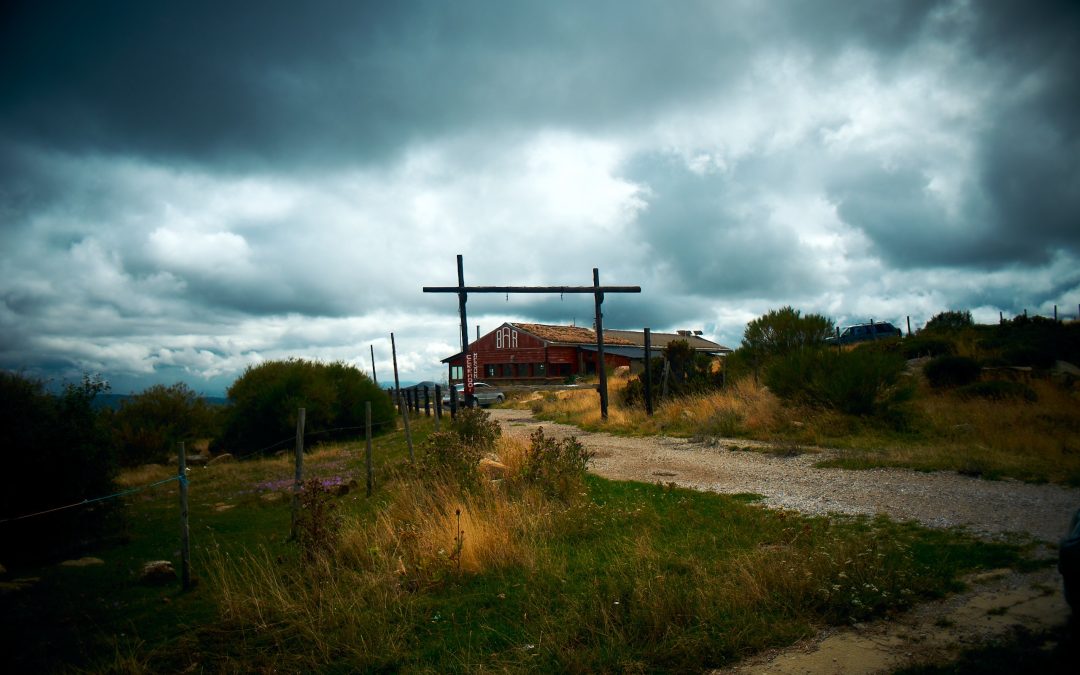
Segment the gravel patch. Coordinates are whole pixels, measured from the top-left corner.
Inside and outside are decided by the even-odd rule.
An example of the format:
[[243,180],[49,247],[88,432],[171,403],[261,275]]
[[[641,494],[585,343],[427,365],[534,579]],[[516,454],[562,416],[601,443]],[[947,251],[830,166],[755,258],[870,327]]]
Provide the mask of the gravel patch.
[[768,445],[734,438],[705,443],[661,436],[635,438],[583,431],[568,425],[535,421],[527,410],[492,409],[492,418],[498,420],[507,434],[524,437],[541,426],[547,435],[559,438],[574,436],[596,454],[589,470],[609,479],[669,483],[690,488],[730,494],[751,493],[762,495],[766,506],[818,515],[832,513],[876,515],[883,514],[898,520],[912,520],[936,528],[963,526],[980,535],[996,538],[1012,533],[1028,534],[1042,541],[1056,543],[1065,532],[1072,514],[1080,505],[1080,489],[1045,484],[1039,485],[1010,480],[989,481],[948,472],[925,473],[893,468],[864,470],[822,469],[812,466],[835,455],[829,450],[789,457],[747,451],[743,448]]

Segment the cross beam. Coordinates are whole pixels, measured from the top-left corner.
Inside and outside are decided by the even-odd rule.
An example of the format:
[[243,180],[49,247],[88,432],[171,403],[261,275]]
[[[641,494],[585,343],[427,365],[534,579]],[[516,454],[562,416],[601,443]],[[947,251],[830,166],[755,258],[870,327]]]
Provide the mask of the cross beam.
[[[593,268],[593,286],[545,286],[541,287],[519,286],[464,286],[463,257],[459,254],[457,258],[458,286],[422,287],[424,293],[454,293],[458,295],[461,324],[462,353],[467,355],[469,346],[466,310],[468,293],[530,294],[545,293],[576,294],[593,294],[595,301],[595,319],[597,338],[598,363],[597,368],[599,380],[598,390],[600,397],[602,418],[608,419],[608,396],[604,358],[602,313],[601,308],[605,293],[641,293],[640,286],[600,286],[598,268]],[[471,403],[472,392],[466,392],[466,405]]]

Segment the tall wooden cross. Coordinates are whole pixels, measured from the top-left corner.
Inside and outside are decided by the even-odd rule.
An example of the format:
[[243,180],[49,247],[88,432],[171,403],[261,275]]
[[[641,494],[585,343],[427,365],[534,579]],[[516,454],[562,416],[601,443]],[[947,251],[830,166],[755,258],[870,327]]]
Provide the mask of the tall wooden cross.
[[[423,287],[424,293],[454,293],[458,295],[459,310],[461,322],[461,332],[462,354],[467,356],[469,352],[468,325],[466,311],[468,293],[497,293],[501,294],[520,293],[540,293],[579,294],[586,293],[594,295],[598,361],[597,368],[599,379],[598,390],[600,397],[602,419],[608,419],[608,400],[607,381],[604,360],[603,328],[601,307],[606,293],[641,293],[640,286],[600,286],[598,269],[593,267],[593,286],[551,286],[539,287],[517,286],[464,286],[463,257],[459,254],[457,260],[458,286],[449,287]],[[471,404],[471,392],[466,397],[466,405]]]

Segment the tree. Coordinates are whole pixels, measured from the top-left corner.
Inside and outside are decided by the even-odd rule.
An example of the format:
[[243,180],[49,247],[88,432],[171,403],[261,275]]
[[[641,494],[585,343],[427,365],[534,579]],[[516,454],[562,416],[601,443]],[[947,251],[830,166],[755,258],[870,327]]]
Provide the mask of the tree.
[[740,349],[742,355],[756,371],[768,361],[773,358],[786,355],[803,348],[820,346],[834,330],[833,321],[822,315],[814,314],[802,315],[800,311],[788,306],[777,310],[773,310],[749,323],[746,327]]
[[165,462],[175,443],[210,437],[213,433],[214,412],[205,400],[184,383],[177,383],[170,386],[155,385],[121,403],[120,408],[112,416],[112,429],[118,453],[118,460],[121,466],[135,466],[146,463]]
[[[81,384],[70,384],[59,394],[48,393],[43,382],[12,373],[0,372],[0,444],[4,448],[6,460],[0,479],[0,518],[16,518],[109,495],[114,491],[113,479],[116,472],[108,436],[92,403],[95,396],[109,388],[103,380],[85,376]],[[31,560],[69,553],[102,533],[117,502],[104,501],[90,506],[65,509],[40,517],[17,520],[6,523],[0,553],[5,560]]]
[[216,446],[226,451],[243,454],[265,452],[283,447],[295,432],[298,408],[306,408],[305,429],[309,435],[318,434],[320,439],[328,440],[362,434],[365,420],[365,402],[371,402],[373,427],[376,433],[393,429],[394,411],[389,398],[370,378],[354,367],[338,362],[328,364],[297,359],[284,361],[272,361],[248,368],[227,391],[228,403],[224,415],[224,425]]

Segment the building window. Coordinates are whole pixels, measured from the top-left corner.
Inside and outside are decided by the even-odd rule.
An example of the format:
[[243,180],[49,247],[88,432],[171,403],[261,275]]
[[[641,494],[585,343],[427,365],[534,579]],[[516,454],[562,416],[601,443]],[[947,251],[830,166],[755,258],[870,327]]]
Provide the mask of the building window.
[[463,366],[451,366],[450,373],[450,380],[463,380]]
[[535,372],[536,376],[541,377],[545,377],[547,374],[546,363],[538,363],[535,367]]
[[513,378],[513,364],[502,364],[502,376],[506,378]]
[[491,378],[496,376],[496,366],[493,364],[489,364],[485,366],[485,377]]
[[530,376],[530,364],[522,363],[518,365],[518,376],[521,377],[526,378]]

